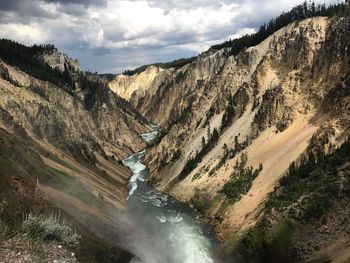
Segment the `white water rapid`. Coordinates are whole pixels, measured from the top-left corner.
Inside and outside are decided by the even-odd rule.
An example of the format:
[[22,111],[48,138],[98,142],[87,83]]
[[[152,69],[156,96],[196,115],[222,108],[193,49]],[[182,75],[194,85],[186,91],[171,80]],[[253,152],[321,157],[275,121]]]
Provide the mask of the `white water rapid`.
[[[202,223],[199,217],[194,210],[183,204],[176,201],[164,194],[156,191],[147,183],[148,170],[146,166],[140,162],[145,152],[145,150],[138,153],[134,154],[123,160],[123,164],[131,169],[133,173],[129,183],[129,194],[127,202],[127,207],[128,219],[130,223],[135,229],[136,234],[128,241],[131,244],[132,250],[135,256],[130,263],[213,263],[211,252],[215,243],[214,234],[208,225]],[[154,140],[158,132],[155,130],[142,136],[146,142],[150,142]]]

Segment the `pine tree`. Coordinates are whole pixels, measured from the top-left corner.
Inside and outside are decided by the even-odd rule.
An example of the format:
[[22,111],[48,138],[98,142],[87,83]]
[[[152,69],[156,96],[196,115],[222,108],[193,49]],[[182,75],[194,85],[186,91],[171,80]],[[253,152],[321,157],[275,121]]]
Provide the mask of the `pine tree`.
[[207,130],[207,140],[209,141],[211,137],[211,127],[209,122]]
[[202,149],[204,149],[206,145],[205,139],[203,135],[202,140]]
[[214,128],[211,140],[214,146],[218,141],[219,137],[219,133],[217,129],[215,128]]

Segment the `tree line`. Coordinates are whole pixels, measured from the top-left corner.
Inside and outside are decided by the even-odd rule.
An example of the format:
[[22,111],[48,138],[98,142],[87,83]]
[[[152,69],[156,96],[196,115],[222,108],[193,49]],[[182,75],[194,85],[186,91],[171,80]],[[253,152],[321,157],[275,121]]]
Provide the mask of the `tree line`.
[[49,53],[54,51],[55,47],[51,44],[27,46],[11,40],[5,39],[0,39],[0,58],[5,62],[10,65],[18,68],[28,74],[41,80],[50,82],[59,86],[73,86],[73,82],[69,73],[67,69],[63,72],[55,68],[50,67],[50,66],[42,61],[38,57],[39,55],[46,52]]
[[[40,59],[40,55],[44,53],[51,54],[56,48],[51,44],[27,46],[11,40],[5,39],[0,39],[0,59],[12,66],[40,80],[49,82],[56,85],[72,95],[75,95],[73,90],[78,86],[85,91],[84,101],[87,108],[91,108],[94,104],[97,98],[101,100],[104,88],[106,88],[106,84],[102,80],[96,73],[77,71],[69,66],[69,64],[65,65],[65,69],[63,72],[56,68],[53,68],[49,65]],[[37,87],[29,86],[32,91],[45,98],[46,98],[45,94],[41,92]]]
[[[223,43],[211,46],[209,50],[219,50],[225,48],[231,48],[227,55],[236,55],[248,47],[255,46],[280,29],[293,22],[300,21],[308,18],[320,16],[325,16],[329,17],[336,16],[349,16],[350,14],[349,0],[344,2],[330,5],[322,4],[315,4],[315,2],[305,2],[291,9],[290,11],[283,13],[279,16],[260,26],[259,30],[256,33],[245,35],[239,38],[227,41]],[[143,72],[148,66],[156,66],[164,69],[171,68],[180,68],[196,60],[199,56],[194,56],[189,58],[182,58],[166,63],[157,63],[144,65],[133,70],[126,70],[122,73],[125,75],[131,76],[135,74]]]
[[174,60],[170,62],[162,63],[155,63],[141,66],[133,70],[126,70],[122,73],[125,75],[130,76],[143,72],[146,68],[150,66],[155,66],[164,69],[173,68],[177,69],[182,67],[196,60],[197,58],[197,56],[193,56],[195,57],[186,58],[182,58]]
[[333,16],[350,16],[350,8],[348,3],[344,3],[332,4],[328,6],[325,4],[316,4],[313,2],[309,3],[305,1],[305,2],[293,8],[288,12],[283,13],[276,18],[272,19],[267,23],[263,24],[256,33],[242,36],[242,37],[236,39],[230,40],[220,44],[212,46],[209,50],[219,50],[225,48],[231,48],[227,55],[236,55],[245,49],[252,46],[256,46],[275,32],[293,22],[304,20],[304,19],[313,17],[322,16],[332,17]]

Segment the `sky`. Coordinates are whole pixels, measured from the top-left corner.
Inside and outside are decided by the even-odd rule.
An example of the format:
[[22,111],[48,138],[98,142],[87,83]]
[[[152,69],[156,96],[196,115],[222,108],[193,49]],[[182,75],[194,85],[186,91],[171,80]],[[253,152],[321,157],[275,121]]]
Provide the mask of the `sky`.
[[[260,25],[283,12],[304,1],[302,0],[186,0],[0,0],[0,38],[8,38],[29,45],[47,43],[51,43],[71,57],[78,59],[83,69],[103,73],[118,73],[142,65],[157,62],[164,62],[183,57],[190,57],[206,50],[212,45],[255,31]],[[333,0],[317,0],[316,2],[336,2]]]

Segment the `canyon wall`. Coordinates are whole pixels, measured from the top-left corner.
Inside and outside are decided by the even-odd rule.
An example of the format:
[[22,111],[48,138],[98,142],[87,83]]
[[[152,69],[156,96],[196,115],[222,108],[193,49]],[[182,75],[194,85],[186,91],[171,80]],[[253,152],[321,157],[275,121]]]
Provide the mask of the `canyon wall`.
[[[349,133],[349,46],[350,18],[334,18],[316,17],[293,23],[281,29],[256,46],[248,48],[235,56],[229,55],[229,49],[210,50],[198,56],[197,60],[179,69],[163,69],[149,68],[143,72],[130,76],[119,75],[109,85],[112,90],[130,102],[147,118],[162,128],[160,142],[148,151],[145,158],[151,172],[151,181],[159,190],[168,192],[176,198],[193,205],[204,214],[215,226],[222,241],[227,242],[236,238],[256,224],[264,212],[264,203],[288,169],[291,163],[299,160],[302,155],[311,150],[325,153],[330,152],[346,140]],[[243,190],[237,199],[233,200],[226,194],[229,182],[235,179],[240,163],[248,169],[256,169],[259,174],[252,180],[250,188]]]
[[[132,231],[124,217],[125,201],[128,191],[127,184],[132,173],[121,164],[121,160],[129,155],[142,149],[146,146],[139,133],[150,131],[147,121],[127,102],[113,93],[98,76],[81,71],[77,61],[55,50],[38,55],[37,59],[42,63],[37,71],[43,78],[55,76],[69,76],[75,83],[59,84],[35,77],[14,66],[0,60],[0,172],[2,189],[0,193],[0,199],[8,205],[3,214],[8,220],[15,221],[30,212],[41,213],[56,208],[63,212],[78,228],[90,233],[88,238],[96,238],[114,247],[123,245],[120,238]],[[126,260],[130,259],[130,255],[123,252]],[[48,69],[46,65],[50,66],[52,70]],[[26,61],[21,62],[25,66]]]

